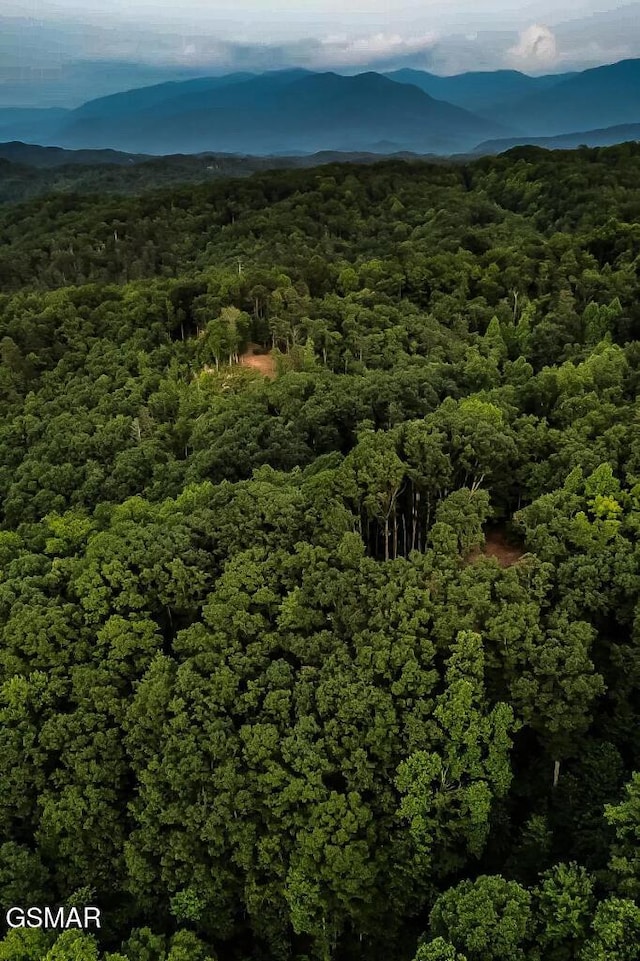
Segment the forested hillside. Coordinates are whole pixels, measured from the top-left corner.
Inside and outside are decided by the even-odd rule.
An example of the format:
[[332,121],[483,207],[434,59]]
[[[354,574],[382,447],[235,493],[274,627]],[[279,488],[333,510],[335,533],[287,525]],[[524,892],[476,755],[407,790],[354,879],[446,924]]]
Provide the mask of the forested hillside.
[[[373,153],[349,153],[328,151],[298,156],[265,157],[224,154],[167,155],[153,158],[140,155],[121,154],[108,150],[67,150],[17,142],[0,144],[0,203],[14,203],[56,193],[129,196],[178,185],[207,184],[222,178],[249,176],[256,172],[281,169],[314,167],[331,163],[375,163],[381,160],[381,155]],[[400,152],[393,155],[396,159],[410,160],[417,159],[440,163],[450,162],[443,158]],[[454,158],[456,163],[467,158],[462,155]]]
[[100,933],[11,929],[0,943],[0,961],[633,961],[640,958],[640,305],[640,145],[553,153],[529,147],[458,166],[394,161],[274,172],[121,198],[62,193],[0,208],[0,778],[0,897],[3,905],[95,904],[103,911]]

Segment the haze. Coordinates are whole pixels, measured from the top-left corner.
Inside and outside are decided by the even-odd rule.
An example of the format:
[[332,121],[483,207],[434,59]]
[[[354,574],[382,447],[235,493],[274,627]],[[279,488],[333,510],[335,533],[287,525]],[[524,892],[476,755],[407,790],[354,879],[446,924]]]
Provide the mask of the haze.
[[350,0],[281,0],[267,5],[263,0],[158,2],[154,0],[96,0],[88,5],[78,0],[31,0],[0,0],[0,105],[38,105],[73,106],[92,96],[169,79],[241,70],[258,71],[296,66],[347,73],[413,67],[444,75],[476,70],[515,68],[533,75],[573,70],[640,56],[640,2],[623,4],[602,0],[566,0],[561,5],[547,0],[493,0],[489,2],[426,0]]

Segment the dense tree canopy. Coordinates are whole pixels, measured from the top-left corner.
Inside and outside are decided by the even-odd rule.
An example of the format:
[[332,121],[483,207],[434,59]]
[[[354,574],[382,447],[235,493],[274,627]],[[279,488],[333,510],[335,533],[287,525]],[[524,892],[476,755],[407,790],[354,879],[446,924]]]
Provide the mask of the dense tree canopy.
[[252,178],[111,197],[62,192],[0,208],[0,895],[3,904],[99,904],[104,916],[101,931],[10,930],[0,943],[6,961],[351,961],[609,961],[640,958],[640,419],[639,146],[563,153],[520,148],[500,157],[452,165],[394,161],[255,174]]

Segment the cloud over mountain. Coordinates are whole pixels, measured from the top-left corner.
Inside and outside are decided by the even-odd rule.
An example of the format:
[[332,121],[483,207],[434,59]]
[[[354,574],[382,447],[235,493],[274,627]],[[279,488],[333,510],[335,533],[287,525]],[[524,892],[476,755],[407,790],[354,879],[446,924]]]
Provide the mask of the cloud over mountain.
[[531,25],[521,32],[517,43],[507,51],[507,56],[512,66],[524,70],[537,70],[543,68],[547,69],[555,66],[558,60],[558,49],[555,34],[548,26],[537,23]]
[[303,4],[285,0],[273,0],[267,14],[263,0],[222,0],[213,4],[204,0],[183,0],[180,5],[161,4],[159,0],[98,0],[88,6],[79,0],[37,0],[39,17],[24,16],[24,0],[0,0],[0,106],[75,107],[85,100],[147,83],[237,71],[257,72],[295,67],[353,73],[364,69],[385,70],[412,68],[448,75],[471,71],[513,68],[534,74],[575,70],[640,56],[640,0],[598,11],[608,0],[536,0],[535,6],[527,0],[452,0],[446,6],[436,0],[350,0],[309,0]]

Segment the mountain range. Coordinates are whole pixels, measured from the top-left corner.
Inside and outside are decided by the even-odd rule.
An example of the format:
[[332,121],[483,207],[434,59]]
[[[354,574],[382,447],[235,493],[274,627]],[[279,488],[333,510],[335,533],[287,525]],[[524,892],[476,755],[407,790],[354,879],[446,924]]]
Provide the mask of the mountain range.
[[502,123],[520,128],[519,132],[537,136],[551,136],[640,122],[640,60],[622,60],[616,64],[589,69],[578,74],[566,77],[558,84],[546,89],[533,91],[515,103],[497,107],[493,114]]
[[392,152],[399,150],[445,153],[459,152],[490,136],[507,136],[512,130],[447,102],[437,100],[414,85],[402,84],[374,72],[351,76],[295,70],[270,73],[248,79],[222,78],[203,79],[134,91],[127,95],[116,95],[83,105],[65,118],[58,131],[58,144],[69,147],[116,147],[125,151],[156,153],[215,151],[262,154],[275,154],[329,150]]
[[0,158],[15,164],[19,164],[40,169],[47,169],[65,166],[85,166],[108,165],[125,166],[150,160],[151,156],[140,154],[130,154],[109,149],[99,150],[84,149],[76,150],[68,150],[60,147],[35,145],[17,141],[0,143]]
[[397,82],[415,85],[434,98],[443,100],[473,112],[492,117],[502,109],[506,109],[526,97],[553,88],[575,74],[560,74],[532,77],[515,70],[500,70],[489,72],[476,71],[447,77],[440,76],[424,71],[406,68],[385,74]]
[[515,71],[475,72],[444,78],[424,71],[405,69],[383,74],[370,71],[352,76],[296,69],[259,74],[241,73],[161,83],[94,99],[72,110],[36,110],[0,108],[0,140],[17,140],[74,149],[113,149],[131,154],[183,154],[207,152],[262,155],[303,155],[325,150],[389,154],[405,151],[436,154],[470,153],[479,147],[484,152],[550,137],[577,136],[580,143],[609,143],[638,132],[626,128],[640,122],[640,60],[628,60],[579,72],[533,77]]
[[529,145],[542,147],[550,150],[563,149],[576,149],[581,146],[594,147],[603,147],[625,142],[640,141],[640,123],[635,124],[626,124],[575,133],[546,137],[518,137],[486,141],[477,146],[474,153],[481,154],[496,154],[518,146]]

